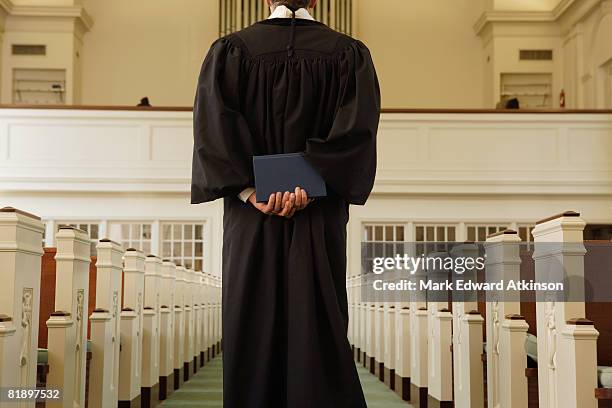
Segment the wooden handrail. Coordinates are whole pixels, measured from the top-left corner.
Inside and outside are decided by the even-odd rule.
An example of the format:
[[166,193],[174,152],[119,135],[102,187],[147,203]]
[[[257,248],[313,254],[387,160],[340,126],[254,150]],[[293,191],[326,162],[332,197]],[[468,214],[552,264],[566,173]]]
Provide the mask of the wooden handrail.
[[[612,110],[608,109],[479,109],[457,108],[436,108],[432,109],[424,108],[383,108],[380,113],[387,114],[612,114]],[[95,105],[30,105],[0,104],[0,109],[25,109],[48,110],[88,110],[111,111],[140,111],[144,112],[149,111],[158,112],[162,111],[173,112],[191,112],[193,107],[187,106],[152,106],[154,107]]]

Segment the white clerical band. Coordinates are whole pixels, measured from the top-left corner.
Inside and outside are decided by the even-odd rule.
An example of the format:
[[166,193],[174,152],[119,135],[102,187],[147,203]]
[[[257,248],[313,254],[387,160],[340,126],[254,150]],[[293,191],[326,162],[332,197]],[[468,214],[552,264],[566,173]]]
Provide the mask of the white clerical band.
[[251,194],[255,192],[255,189],[253,188],[247,188],[241,192],[238,196],[242,201],[246,203],[249,198],[251,195]]

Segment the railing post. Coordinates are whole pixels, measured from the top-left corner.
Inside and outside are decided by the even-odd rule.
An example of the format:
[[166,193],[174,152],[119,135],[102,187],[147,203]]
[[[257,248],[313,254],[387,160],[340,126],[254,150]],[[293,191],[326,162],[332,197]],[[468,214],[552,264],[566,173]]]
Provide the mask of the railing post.
[[164,400],[173,392],[174,388],[174,296],[176,272],[176,268],[175,264],[168,260],[164,260],[162,266],[162,282],[160,290],[161,303],[160,310],[161,317],[160,322],[160,380],[159,378],[160,390],[159,399]]
[[[487,399],[489,408],[498,407],[500,402],[500,388],[503,374],[500,370],[499,354],[500,348],[500,330],[505,316],[511,314],[520,314],[520,302],[504,302],[501,298],[503,294],[489,291],[486,295],[486,340],[487,388]],[[486,282],[513,281],[520,281],[520,269],[521,261],[519,253],[521,240],[516,232],[511,230],[507,230],[491,235],[487,239],[485,245],[487,258],[486,263]]]
[[159,394],[159,335],[160,315],[159,311],[160,303],[160,295],[161,273],[162,262],[159,258],[153,255],[147,255],[145,262],[143,327],[142,336],[143,347],[141,373],[141,404],[144,408],[156,405]]
[[141,378],[143,337],[144,324],[143,319],[145,260],[144,253],[130,247],[124,255],[124,305],[121,315],[121,341],[119,387],[119,400],[122,406],[131,407],[140,405],[142,377]]
[[[538,334],[538,375],[539,403],[541,408],[561,408],[568,407],[595,408],[598,403],[593,391],[597,387],[596,342],[597,332],[592,325],[573,324],[568,322],[584,322],[585,312],[585,301],[567,301],[559,302],[554,295],[538,299],[536,306],[536,318]],[[584,255],[583,232],[586,224],[576,212],[569,211],[537,223],[533,231],[535,245],[534,253],[536,281],[545,282],[552,281],[565,281],[565,293],[584,295]]]
[[[9,207],[0,209],[0,283],[0,340],[0,387],[24,387],[31,388],[36,386],[37,357],[40,299],[41,293],[40,289],[43,224],[38,217]],[[22,405],[34,408],[33,402]]]
[[114,406],[118,402],[120,338],[120,313],[122,293],[122,260],[123,252],[120,245],[107,239],[102,239],[97,246],[96,279],[96,308],[90,318],[91,328],[92,358],[90,368],[89,397],[88,408],[100,408]]
[[[465,291],[460,294],[453,292],[453,352],[454,396],[455,407],[482,407],[484,403],[484,381],[482,357],[483,349],[483,339],[482,332],[484,320],[477,310],[477,291],[469,292]],[[452,247],[451,256],[455,258],[475,259],[479,254],[478,246],[473,243],[465,243]],[[461,280],[468,281],[477,279],[477,269],[469,270],[453,271],[453,281]]]
[[84,231],[71,227],[61,227],[56,236],[57,252],[55,257],[56,269],[55,310],[59,312],[53,315],[48,321],[49,333],[48,352],[49,356],[49,373],[47,377],[47,386],[53,388],[59,388],[63,390],[63,406],[70,406],[76,408],[85,408],[87,344],[87,312],[89,295],[89,281],[90,249],[91,243],[88,236]]
[[180,388],[184,382],[184,363],[183,359],[184,353],[185,315],[184,311],[185,301],[184,295],[185,275],[186,271],[184,267],[178,266],[176,270],[175,297],[175,304],[174,349],[174,389],[176,390]]
[[505,316],[505,320],[501,326],[500,334],[499,355],[499,367],[502,378],[499,396],[500,406],[511,408],[527,408],[528,404],[528,387],[525,372],[527,361],[527,356],[525,348],[525,344],[527,335],[528,325],[522,316],[514,314]]

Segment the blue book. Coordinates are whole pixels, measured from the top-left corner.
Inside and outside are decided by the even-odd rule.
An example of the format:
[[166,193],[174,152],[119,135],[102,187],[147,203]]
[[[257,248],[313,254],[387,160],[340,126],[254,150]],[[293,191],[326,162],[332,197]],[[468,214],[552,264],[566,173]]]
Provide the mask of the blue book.
[[300,187],[306,191],[309,198],[318,198],[327,196],[326,184],[324,180],[309,162],[304,157],[302,153],[292,153],[290,154],[283,154],[260,156],[253,156],[253,163],[255,179],[256,197],[257,202],[267,202],[271,194],[278,192],[294,192],[296,187]]

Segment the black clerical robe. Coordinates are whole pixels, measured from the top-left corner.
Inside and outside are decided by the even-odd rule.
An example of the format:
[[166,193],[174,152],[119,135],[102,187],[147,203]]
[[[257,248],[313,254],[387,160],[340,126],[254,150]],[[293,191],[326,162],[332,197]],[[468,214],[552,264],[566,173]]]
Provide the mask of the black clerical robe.
[[[345,281],[346,267],[346,228],[349,204],[365,204],[373,185],[376,167],[376,137],[380,108],[380,89],[369,51],[364,44],[314,21],[285,19],[269,19],[218,40],[212,46],[203,64],[199,79],[194,109],[194,138],[192,204],[224,198],[223,271],[223,326],[224,408],[270,408],[274,407],[359,408],[366,406],[347,338],[348,311]],[[236,196],[254,183],[252,156],[302,152],[323,177],[328,187],[328,197],[315,201],[289,219],[264,214]]]

